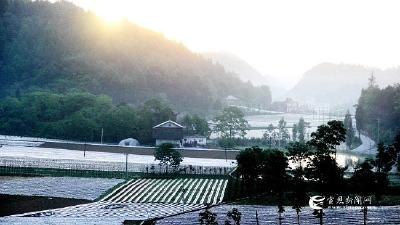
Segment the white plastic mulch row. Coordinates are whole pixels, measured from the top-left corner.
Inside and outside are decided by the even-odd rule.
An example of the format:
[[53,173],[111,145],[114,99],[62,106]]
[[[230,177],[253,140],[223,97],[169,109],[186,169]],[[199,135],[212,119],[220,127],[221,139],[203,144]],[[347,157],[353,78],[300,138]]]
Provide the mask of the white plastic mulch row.
[[124,181],[125,180],[119,179],[95,178],[65,177],[10,177],[2,176],[0,179],[0,194],[14,195],[35,196],[57,197],[68,198],[94,200],[101,196],[106,191],[116,185]]
[[226,188],[228,183],[228,179],[216,179],[186,178],[160,179],[149,179],[145,178],[143,179],[138,179],[130,180],[117,188],[101,199],[101,201],[114,202],[125,202],[144,203],[148,202],[167,203],[203,204],[216,204],[222,202]]
[[[126,157],[124,154],[103,152],[88,152],[72,150],[43,148],[36,147],[14,146],[3,146],[0,150],[0,166],[5,167],[52,168],[59,169],[84,170],[107,171],[126,171]],[[184,169],[185,173],[194,174],[206,174],[225,175],[231,172],[235,165],[234,160],[211,159],[195,158],[187,158],[186,156],[181,164],[181,169]],[[128,172],[161,173],[171,172],[171,168],[167,168],[159,165],[159,162],[154,160],[154,156],[129,154],[128,157]]]
[[199,209],[205,206],[197,204],[151,203],[121,203],[99,202],[93,202],[95,203],[84,204],[62,208],[27,213],[10,216],[11,217],[53,217],[58,218],[62,217],[85,218],[123,218],[126,220],[144,220],[172,215],[175,215],[184,211],[189,211]]

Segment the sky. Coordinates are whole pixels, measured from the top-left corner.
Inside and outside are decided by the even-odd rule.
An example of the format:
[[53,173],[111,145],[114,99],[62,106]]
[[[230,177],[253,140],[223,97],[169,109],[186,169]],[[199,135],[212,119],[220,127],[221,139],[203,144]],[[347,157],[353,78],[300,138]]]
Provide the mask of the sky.
[[358,64],[386,69],[400,65],[400,31],[399,27],[400,17],[400,1],[382,0],[336,0],[332,1],[320,0],[278,0],[274,1],[262,0],[69,0],[85,9],[93,11],[110,23],[117,23],[124,17],[142,26],[162,33],[168,38],[182,43],[194,52],[213,52],[224,51],[232,53],[240,57],[262,73],[276,77],[286,82],[288,87],[293,85],[301,76],[305,72],[317,64],[325,62]]

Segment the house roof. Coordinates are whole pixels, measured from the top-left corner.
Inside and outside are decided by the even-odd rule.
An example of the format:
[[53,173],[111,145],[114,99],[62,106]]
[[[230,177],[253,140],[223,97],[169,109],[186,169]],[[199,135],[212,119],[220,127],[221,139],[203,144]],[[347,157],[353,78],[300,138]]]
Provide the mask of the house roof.
[[183,128],[185,127],[171,120],[167,120],[169,121],[166,121],[155,126],[152,128]]

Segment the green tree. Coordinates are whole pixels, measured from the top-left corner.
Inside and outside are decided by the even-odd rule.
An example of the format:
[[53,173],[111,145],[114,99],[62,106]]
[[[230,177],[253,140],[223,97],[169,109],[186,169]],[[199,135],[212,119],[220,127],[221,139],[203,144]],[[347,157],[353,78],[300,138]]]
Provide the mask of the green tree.
[[347,111],[347,112],[344,119],[344,126],[346,130],[346,138],[345,142],[347,147],[350,149],[352,147],[353,141],[355,137],[355,134],[353,125],[351,115],[349,111]]
[[[225,221],[225,225],[240,225],[241,217],[242,213],[236,208],[233,208],[233,209],[227,212],[227,219]],[[233,220],[233,223],[230,221]]]
[[93,141],[96,134],[100,129],[99,128],[95,122],[91,119],[86,117],[83,112],[77,112],[66,118],[63,122],[63,129],[65,133],[65,137],[71,140],[76,140]]
[[384,145],[381,141],[381,143],[378,143],[375,164],[377,168],[377,171],[380,172],[388,173],[392,168],[395,163],[396,158],[395,157],[396,154],[394,150],[393,146],[388,146]]
[[274,137],[273,133],[275,128],[274,127],[272,124],[269,124],[266,130],[263,135],[263,138],[267,140],[268,140],[270,147],[271,149],[272,147],[273,140],[272,140]]
[[373,194],[378,195],[377,199],[379,199],[379,196],[382,192],[386,188],[388,184],[387,179],[382,179],[382,175],[381,172],[373,172],[373,166],[370,160],[366,160],[360,165],[356,167],[354,172],[351,178],[350,177],[350,182],[355,192],[362,196],[362,210],[364,215],[363,220],[365,225],[367,224],[367,219],[368,205],[365,200],[368,196]]
[[[307,144],[311,147],[312,153],[309,157],[309,160],[305,169],[305,174],[307,179],[316,183],[317,190],[324,195],[332,195],[343,190],[344,184],[344,172],[347,168],[340,168],[335,160],[332,156],[333,150],[338,145],[344,141],[346,132],[342,122],[333,120],[328,122],[327,125],[320,125],[317,129],[317,131],[312,133],[310,139]],[[324,214],[322,209],[313,213],[320,219],[320,223],[322,224]]]
[[377,142],[384,142],[384,144],[392,144],[396,134],[400,128],[398,121],[400,121],[400,100],[400,85],[396,84],[392,86],[388,86],[382,89],[377,86],[373,81],[369,86],[361,91],[361,95],[358,101],[355,117],[358,131],[363,133]]
[[183,158],[179,152],[173,148],[173,145],[169,143],[164,143],[157,147],[154,153],[155,160],[159,160],[161,165],[171,166],[175,169],[177,169],[182,161],[183,161]]
[[278,124],[279,137],[279,141],[280,145],[279,145],[281,148],[281,144],[285,146],[289,138],[289,133],[287,127],[286,128],[287,123],[284,119],[283,117],[282,117]]
[[296,142],[292,142],[287,146],[287,150],[288,150],[287,154],[290,160],[291,160],[295,163],[298,163],[299,166],[301,166],[301,163],[306,159],[309,154],[309,147],[306,143]]
[[305,135],[306,127],[304,119],[301,117],[299,120],[297,127],[298,136],[299,142],[304,143],[305,141]]
[[295,141],[293,142],[297,141],[297,137],[298,131],[297,124],[293,124],[292,133],[292,141]]
[[343,122],[335,120],[327,122],[327,125],[324,124],[319,126],[316,132],[311,133],[311,140],[307,143],[315,150],[315,154],[320,155],[329,155],[334,152],[336,153],[336,146],[345,141],[346,130],[344,127]]
[[152,132],[152,127],[158,124],[168,120],[176,120],[176,116],[172,109],[166,104],[157,99],[150,99],[144,103],[142,107],[138,111],[139,116],[138,131],[138,137],[141,143],[153,143]]
[[290,199],[291,199],[292,208],[296,211],[297,217],[297,224],[300,224],[300,213],[303,206],[307,199],[308,199],[306,187],[306,183],[304,179],[305,174],[304,170],[302,166],[298,167],[292,171],[292,175],[293,175],[290,181],[291,187],[293,191]]
[[400,131],[396,136],[394,141],[393,143],[393,147],[396,154],[397,155],[395,160],[396,162],[398,171],[400,171]]
[[262,149],[258,147],[254,147],[250,148],[246,148],[245,150],[240,151],[236,158],[238,164],[237,171],[240,175],[244,181],[246,185],[246,187],[253,188],[257,181],[259,181],[261,175],[261,171],[263,167],[264,154]]
[[110,142],[118,142],[124,139],[129,138],[133,138],[137,139],[139,135],[138,124],[141,122],[136,109],[130,106],[126,105],[120,105],[116,107],[113,107],[101,116],[100,124],[104,131],[104,140]]
[[246,131],[248,128],[248,123],[244,118],[244,114],[240,109],[236,107],[230,106],[231,107],[224,108],[222,112],[217,115],[214,119],[215,124],[214,131],[219,133],[220,134],[222,139],[227,139],[231,140],[236,136],[244,137],[246,135]]
[[201,225],[218,225],[217,218],[217,214],[214,213],[209,210],[209,206],[208,205],[204,211],[199,213],[199,221]]
[[282,151],[276,150],[265,150],[264,153],[264,158],[262,168],[262,180],[265,186],[270,191],[276,195],[278,200],[278,210],[279,224],[282,220],[282,213],[285,211],[283,205],[283,196],[285,188],[287,183],[288,177],[286,173],[286,169],[288,168],[288,160]]
[[331,155],[336,147],[338,145],[345,140],[345,129],[342,122],[333,120],[335,121],[330,121],[325,125],[320,125],[317,129],[317,131],[312,133],[311,136],[312,137],[308,144],[311,148],[313,152],[307,166],[306,171],[309,179],[316,181],[318,185],[319,191],[323,193],[333,193],[341,188],[343,183],[343,179],[344,169],[340,168],[337,164],[335,159]]
[[190,135],[196,135],[196,134],[208,137],[210,136],[211,132],[210,128],[209,128],[207,120],[200,117],[196,114],[192,115],[188,114],[183,117],[181,122],[186,128],[186,133]]

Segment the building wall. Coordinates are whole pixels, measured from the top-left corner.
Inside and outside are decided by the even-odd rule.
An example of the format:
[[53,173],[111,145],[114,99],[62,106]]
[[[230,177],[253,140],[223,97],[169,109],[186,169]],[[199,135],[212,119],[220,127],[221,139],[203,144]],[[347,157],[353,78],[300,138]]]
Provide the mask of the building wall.
[[191,144],[195,142],[197,142],[197,145],[200,145],[204,146],[208,143],[207,142],[205,137],[185,137],[183,138],[183,142],[184,146],[186,144]]
[[180,141],[181,140],[170,140],[160,139],[156,139],[156,146],[158,146],[165,143],[170,143],[176,146],[181,147],[182,147],[182,145]]
[[153,138],[163,140],[181,140],[183,137],[183,128],[167,128],[162,127],[158,128],[153,128]]

